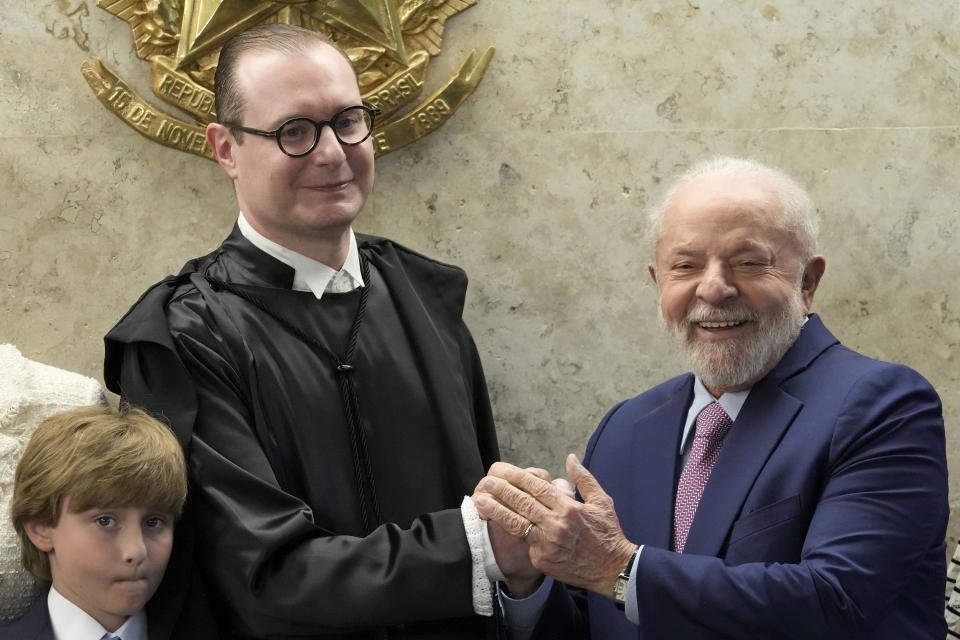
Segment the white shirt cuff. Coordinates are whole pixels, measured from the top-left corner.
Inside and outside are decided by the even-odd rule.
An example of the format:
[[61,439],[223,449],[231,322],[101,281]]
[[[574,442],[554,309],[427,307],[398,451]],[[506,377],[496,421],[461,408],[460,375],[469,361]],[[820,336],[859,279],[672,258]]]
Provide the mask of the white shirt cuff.
[[626,597],[624,612],[628,620],[634,624],[639,626],[640,622],[640,617],[637,599],[638,564],[643,550],[643,545],[639,545],[639,549],[633,564],[628,582],[628,587]]
[[461,513],[472,560],[471,572],[472,576],[472,589],[473,607],[476,614],[484,616],[493,616],[493,610],[491,580],[488,576],[488,566],[490,562],[499,574],[500,571],[493,558],[493,553],[486,527],[486,522],[480,518],[470,496],[465,496],[461,504]]

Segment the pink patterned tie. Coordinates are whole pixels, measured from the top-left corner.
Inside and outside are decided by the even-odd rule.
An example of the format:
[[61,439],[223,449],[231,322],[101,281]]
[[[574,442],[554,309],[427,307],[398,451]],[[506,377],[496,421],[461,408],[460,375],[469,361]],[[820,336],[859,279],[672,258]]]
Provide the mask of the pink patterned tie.
[[693,444],[679,480],[675,505],[673,535],[673,551],[682,552],[699,502],[712,470],[721,450],[724,437],[734,423],[718,402],[713,402],[703,409],[696,419],[696,429]]

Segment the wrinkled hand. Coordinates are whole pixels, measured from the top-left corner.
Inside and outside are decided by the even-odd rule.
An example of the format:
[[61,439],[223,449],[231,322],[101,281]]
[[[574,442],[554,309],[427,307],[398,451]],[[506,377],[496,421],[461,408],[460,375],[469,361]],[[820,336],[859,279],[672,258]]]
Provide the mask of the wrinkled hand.
[[[536,591],[543,579],[543,574],[532,566],[529,554],[529,549],[524,541],[508,532],[495,522],[488,522],[488,534],[497,564],[506,578],[505,585],[510,596],[517,598],[525,597]],[[556,483],[572,496],[573,491],[568,482],[562,479],[551,480],[549,473],[543,469],[529,468],[523,471],[544,481]],[[479,495],[479,487],[472,497],[475,506]],[[486,500],[492,500],[491,496],[486,496]]]
[[[488,532],[496,561],[505,577],[505,584],[508,594],[514,598],[524,598],[536,591],[543,579],[543,573],[533,567],[529,554],[529,549],[523,541],[513,536],[496,523],[491,521],[488,525]],[[477,493],[473,497],[476,502]]]
[[567,475],[580,492],[584,502],[577,502],[570,492],[538,476],[506,463],[495,463],[490,469],[488,476],[480,482],[474,495],[474,502],[480,516],[499,525],[507,532],[519,538],[532,521],[535,525],[525,540],[533,567],[563,582],[588,589],[610,598],[616,577],[625,566],[636,547],[623,535],[612,501],[589,471],[571,454],[566,461]]

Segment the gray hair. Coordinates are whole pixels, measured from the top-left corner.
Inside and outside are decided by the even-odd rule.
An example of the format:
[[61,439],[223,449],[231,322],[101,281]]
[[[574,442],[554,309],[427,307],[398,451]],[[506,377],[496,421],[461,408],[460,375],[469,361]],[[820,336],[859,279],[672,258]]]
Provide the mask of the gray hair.
[[717,156],[696,163],[673,179],[668,185],[661,199],[648,208],[647,215],[651,254],[655,262],[656,248],[662,234],[662,224],[665,214],[680,190],[698,178],[717,175],[746,175],[760,177],[771,189],[780,207],[785,230],[792,235],[798,244],[802,261],[807,262],[816,252],[819,227],[813,202],[805,189],[794,179],[781,170],[751,159],[728,156]]

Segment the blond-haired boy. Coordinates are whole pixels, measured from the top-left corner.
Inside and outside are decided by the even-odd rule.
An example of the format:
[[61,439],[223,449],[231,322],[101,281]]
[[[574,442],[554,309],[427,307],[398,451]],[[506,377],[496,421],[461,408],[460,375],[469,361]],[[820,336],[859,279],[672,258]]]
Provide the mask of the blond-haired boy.
[[159,585],[172,549],[174,524],[184,506],[187,490],[186,466],[179,444],[167,427],[140,410],[124,408],[89,407],[59,413],[40,423],[23,453],[15,475],[11,514],[21,545],[22,562],[39,583],[51,588],[24,616],[0,628],[0,639],[15,638],[98,640],[106,635],[127,640],[146,640],[148,635],[145,605]]

